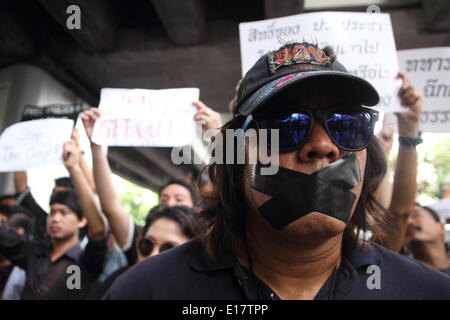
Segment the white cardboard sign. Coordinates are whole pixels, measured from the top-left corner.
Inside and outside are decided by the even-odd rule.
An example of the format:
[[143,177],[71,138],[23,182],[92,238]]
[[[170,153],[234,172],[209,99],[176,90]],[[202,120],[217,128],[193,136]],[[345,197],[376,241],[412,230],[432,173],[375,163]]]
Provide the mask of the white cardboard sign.
[[302,14],[253,22],[239,24],[242,70],[243,76],[260,57],[269,51],[278,49],[282,44],[279,40],[289,41],[294,40],[301,41],[316,42],[320,48],[329,45],[333,47],[339,61],[351,72],[368,80],[378,90],[381,100],[377,110],[392,112],[401,110],[400,102],[397,95],[398,90],[401,84],[396,78],[399,68],[393,32],[389,14],[373,13],[331,12],[319,12]]
[[63,146],[66,141],[69,141],[73,129],[74,121],[70,119],[42,119],[16,123],[5,129],[0,137],[0,172],[19,171],[37,167],[61,165],[62,163]]
[[188,145],[195,139],[196,130],[195,123],[193,119],[196,109],[191,103],[199,98],[199,88],[166,89],[160,90],[136,89],[120,89],[104,88],[101,92],[101,101],[99,107],[102,115],[95,123],[92,141],[98,144],[113,146],[143,146],[170,147]]
[[420,122],[420,130],[424,132],[450,132],[450,47],[436,47],[432,48],[424,48],[398,51],[399,62],[402,69],[410,79],[416,88],[424,96],[423,110]]

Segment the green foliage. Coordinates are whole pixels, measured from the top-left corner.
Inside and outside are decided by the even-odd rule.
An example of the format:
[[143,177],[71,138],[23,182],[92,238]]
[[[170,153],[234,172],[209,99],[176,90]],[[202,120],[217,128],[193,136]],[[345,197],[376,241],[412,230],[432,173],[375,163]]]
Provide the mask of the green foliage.
[[131,215],[134,221],[138,224],[142,225],[148,213],[151,208],[158,204],[158,195],[150,190],[143,188],[128,181],[123,180],[123,185],[122,187],[123,191],[119,194],[119,198],[121,203],[124,207],[127,212]]
[[431,151],[424,153],[418,160],[428,164],[433,167],[433,171],[436,177],[436,181],[431,181],[427,179],[420,182],[419,187],[419,193],[423,193],[434,198],[440,198],[440,187],[445,183],[449,184],[450,178],[450,138],[437,143],[433,147]]

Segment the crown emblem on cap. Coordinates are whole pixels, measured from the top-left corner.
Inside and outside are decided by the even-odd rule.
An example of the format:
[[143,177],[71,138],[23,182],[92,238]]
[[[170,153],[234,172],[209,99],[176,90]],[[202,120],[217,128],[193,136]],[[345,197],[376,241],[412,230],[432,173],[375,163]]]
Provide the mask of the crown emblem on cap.
[[316,65],[329,66],[332,62],[332,57],[328,56],[325,51],[319,48],[315,45],[308,43],[287,43],[279,49],[275,51],[271,51],[268,55],[269,68],[272,75],[281,67],[297,64],[311,64]]

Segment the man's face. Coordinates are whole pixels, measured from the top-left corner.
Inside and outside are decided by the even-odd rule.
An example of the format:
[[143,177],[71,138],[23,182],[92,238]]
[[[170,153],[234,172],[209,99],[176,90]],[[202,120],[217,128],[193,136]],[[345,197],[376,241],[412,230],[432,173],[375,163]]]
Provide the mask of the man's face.
[[189,239],[183,232],[179,223],[171,219],[163,217],[154,221],[148,230],[144,237],[149,240],[153,243],[153,247],[151,251],[148,256],[143,256],[138,249],[138,263],[145,259],[156,255],[160,253],[166,249],[163,248],[175,247],[189,241]]
[[409,242],[409,241],[432,242],[437,240],[442,239],[443,235],[445,231],[444,226],[442,223],[436,221],[431,214],[425,209],[419,206],[415,206],[410,216],[408,221],[406,241]]
[[78,234],[78,230],[86,225],[86,221],[85,218],[79,220],[77,215],[67,206],[63,204],[56,203],[51,205],[50,213],[47,217],[47,232],[53,240],[62,241],[67,240],[74,236]]
[[171,184],[166,187],[161,191],[160,198],[160,203],[168,206],[174,206],[183,205],[193,209],[193,202],[189,190],[183,186],[176,184]]
[[[310,138],[299,149],[279,154],[279,166],[304,173],[311,174],[348,154],[348,151],[341,150],[334,144],[321,123],[315,122]],[[344,231],[346,224],[342,221],[318,212],[311,212],[293,222],[277,232],[288,239],[325,239],[336,236]],[[327,92],[321,92],[317,88],[305,87],[300,90],[297,86],[296,90],[290,90],[281,93],[268,104],[270,108],[280,106],[289,106],[313,109],[328,109],[343,106],[351,106],[355,104],[343,103],[338,92],[330,92],[327,87]],[[257,224],[264,228],[270,226],[258,212],[257,208],[270,199],[270,197],[253,189],[250,185],[250,167],[247,165],[244,181],[245,194],[250,208],[250,219],[252,224]],[[352,212],[353,214],[361,192],[366,162],[366,149],[356,152],[359,163],[361,178],[360,182],[350,191],[356,195],[356,199],[353,204]],[[248,153],[257,152],[257,146],[249,145]],[[295,197],[295,190],[291,191]]]

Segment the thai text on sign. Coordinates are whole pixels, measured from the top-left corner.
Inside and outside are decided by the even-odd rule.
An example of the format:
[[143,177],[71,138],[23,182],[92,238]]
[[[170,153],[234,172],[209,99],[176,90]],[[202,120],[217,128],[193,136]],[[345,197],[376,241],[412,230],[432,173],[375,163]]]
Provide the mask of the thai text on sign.
[[259,58],[269,51],[278,49],[284,42],[293,40],[317,43],[320,48],[327,46],[333,47],[339,61],[352,73],[362,77],[372,83],[379,93],[381,100],[377,110],[392,112],[401,110],[400,102],[397,96],[401,83],[396,78],[399,68],[393,32],[389,14],[385,14],[342,12],[321,12],[302,14],[253,22],[239,24],[242,71],[243,76]]
[[436,47],[432,48],[427,48],[404,50],[397,51],[401,68],[411,80],[416,89],[421,92],[424,98],[423,109],[420,121],[420,130],[424,132],[450,132],[450,47]]

